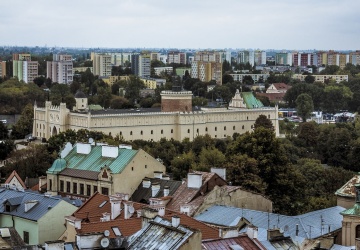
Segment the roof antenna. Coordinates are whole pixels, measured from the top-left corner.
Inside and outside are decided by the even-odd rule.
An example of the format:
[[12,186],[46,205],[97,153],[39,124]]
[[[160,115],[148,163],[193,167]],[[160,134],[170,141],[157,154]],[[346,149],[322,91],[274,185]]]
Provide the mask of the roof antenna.
[[268,211],[268,231],[270,228],[270,214],[268,209],[267,213]]

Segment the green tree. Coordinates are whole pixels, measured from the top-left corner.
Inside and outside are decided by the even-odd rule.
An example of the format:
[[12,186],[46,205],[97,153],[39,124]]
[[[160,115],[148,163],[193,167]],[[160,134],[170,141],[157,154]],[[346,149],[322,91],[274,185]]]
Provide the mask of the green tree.
[[129,102],[126,98],[122,97],[116,97],[111,100],[110,105],[111,109],[125,109],[131,107],[130,103]]
[[8,134],[9,132],[6,126],[3,122],[0,121],[0,140],[3,140],[8,138]]
[[136,100],[140,100],[140,90],[145,88],[145,84],[141,81],[139,77],[135,76],[130,76],[125,88],[126,93],[125,94],[125,98],[126,98],[132,103],[136,102],[134,101]]
[[171,162],[171,171],[173,174],[173,178],[176,180],[181,180],[187,176],[187,174],[194,164],[195,162],[195,158],[194,154],[190,151],[191,152],[181,154],[181,155],[174,157],[172,161]]
[[261,114],[255,121],[254,126],[255,129],[261,127],[263,127],[267,129],[274,130],[274,128],[273,124],[270,119],[269,119],[264,115]]
[[322,101],[324,97],[324,89],[314,84],[310,84],[301,83],[297,84],[296,84],[285,93],[284,100],[287,102],[289,107],[294,108],[296,107],[296,100],[299,95],[305,93],[311,96],[311,97],[313,101],[315,111],[316,110],[320,109],[321,105],[322,105]]
[[217,168],[221,168],[223,165],[226,159],[225,160],[225,155],[219,150],[215,148],[208,149],[204,148],[200,151],[198,164],[195,167],[196,170],[210,172],[210,171],[212,167]]
[[304,80],[305,80],[306,83],[314,83],[315,81],[315,77],[311,75],[307,75]]
[[314,108],[313,102],[311,96],[307,94],[300,94],[295,101],[296,103],[297,114],[301,117],[303,122],[306,122],[306,119],[310,117],[312,112]]
[[15,145],[13,140],[11,140],[5,139],[7,140],[0,141],[0,160],[5,160],[9,155],[15,148]]
[[27,135],[32,133],[34,112],[32,104],[28,104],[23,110],[20,118],[13,127],[12,130],[11,137],[15,139],[22,139]]
[[353,96],[353,94],[350,89],[350,88],[345,86],[341,84],[338,84],[334,85],[330,85],[326,86],[324,90],[325,96],[323,100],[323,109],[328,112],[333,113],[335,113],[343,109],[348,109],[348,102],[352,100]]

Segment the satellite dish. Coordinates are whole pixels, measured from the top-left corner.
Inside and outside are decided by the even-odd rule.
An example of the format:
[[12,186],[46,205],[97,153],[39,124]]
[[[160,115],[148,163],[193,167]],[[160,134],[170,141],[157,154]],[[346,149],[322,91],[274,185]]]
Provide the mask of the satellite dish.
[[110,234],[109,230],[105,230],[104,232],[104,236],[108,237]]
[[134,213],[135,210],[134,207],[130,206],[128,209],[128,210],[130,213]]
[[89,142],[91,145],[94,141],[94,139],[93,138],[89,138]]
[[103,248],[107,248],[108,247],[110,242],[109,243],[109,239],[104,237],[105,238],[102,238],[100,243]]

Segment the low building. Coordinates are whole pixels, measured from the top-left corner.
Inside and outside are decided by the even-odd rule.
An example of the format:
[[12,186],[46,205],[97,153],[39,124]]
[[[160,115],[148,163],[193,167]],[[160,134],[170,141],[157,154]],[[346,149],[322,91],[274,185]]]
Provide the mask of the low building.
[[[347,75],[313,75],[311,76],[315,77],[315,82],[319,82],[324,83],[327,81],[334,81],[337,83],[339,83],[345,81],[347,82],[349,76]],[[297,74],[295,74],[291,77],[294,79],[301,80],[299,81],[304,82],[307,75]]]
[[25,184],[21,178],[14,169],[13,171],[6,180],[4,184],[6,186],[12,188],[21,189],[25,190],[27,188]]
[[141,149],[137,150],[133,150],[130,146],[122,145],[118,147],[105,145],[98,145],[87,143],[78,143],[73,146],[68,142],[61,154],[61,158],[57,159],[47,171],[47,191],[54,195],[59,195],[85,200],[98,191],[106,195],[114,194],[119,192],[122,193],[132,194],[144,177],[149,176],[156,171],[165,172],[165,167],[157,160]]
[[189,249],[196,250],[201,250],[201,232],[197,230],[187,227],[185,227],[179,223],[181,223],[180,218],[176,216],[173,216],[171,222],[165,219],[160,217],[156,217],[151,221],[143,228],[138,232],[131,236],[128,240],[128,249],[145,249],[150,246],[155,249],[164,249],[185,250]]
[[159,76],[162,74],[160,73],[165,73],[169,75],[172,75],[173,71],[173,67],[154,67],[154,69],[155,75]]
[[164,86],[166,83],[166,79],[150,78],[140,78],[141,81],[145,84],[146,88],[151,89],[156,89],[158,87]]
[[246,74],[240,73],[242,74],[235,73],[237,74],[229,74],[233,77],[234,81],[239,81],[237,82],[243,83],[243,80],[245,76],[249,76],[253,79],[254,83],[260,83],[265,82],[270,75],[271,74]]
[[266,91],[266,93],[286,93],[291,87],[291,86],[284,83],[274,83],[270,85]]
[[45,241],[57,240],[65,230],[64,223],[64,217],[70,215],[77,210],[77,207],[59,198],[51,197],[48,195],[39,194],[22,190],[10,189],[4,188],[6,189],[0,189],[0,199],[2,200],[3,204],[0,209],[0,227],[14,227],[25,243],[31,245],[44,244]]

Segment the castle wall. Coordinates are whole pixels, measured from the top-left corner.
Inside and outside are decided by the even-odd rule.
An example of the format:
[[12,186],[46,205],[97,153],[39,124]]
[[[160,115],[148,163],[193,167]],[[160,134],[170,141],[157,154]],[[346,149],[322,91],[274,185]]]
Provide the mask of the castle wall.
[[79,113],[71,112],[67,109],[55,107],[50,105],[43,108],[34,108],[34,136],[41,137],[46,139],[55,134],[70,129],[76,130],[85,129],[104,132],[105,134],[120,135],[126,140],[134,140],[138,139],[159,141],[162,138],[173,139],[181,141],[186,138],[193,140],[196,136],[208,134],[214,138],[225,138],[236,133],[242,134],[248,131],[252,131],[254,123],[261,113],[273,121],[277,136],[278,134],[277,108],[243,109],[211,109],[202,111],[186,112],[165,112],[143,113],[110,114],[92,115],[88,113]]

